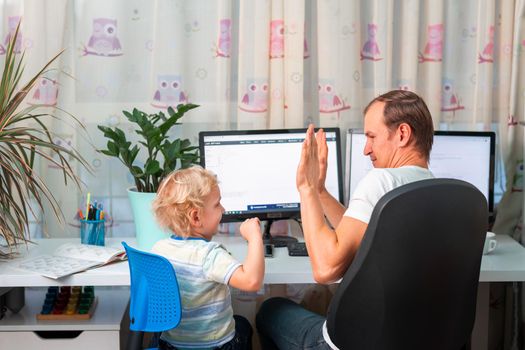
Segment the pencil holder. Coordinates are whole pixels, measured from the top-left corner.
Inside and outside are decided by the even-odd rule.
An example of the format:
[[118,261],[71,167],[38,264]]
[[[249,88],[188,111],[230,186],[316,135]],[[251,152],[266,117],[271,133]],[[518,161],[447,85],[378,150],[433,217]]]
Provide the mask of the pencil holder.
[[105,220],[80,220],[80,229],[81,243],[84,244],[103,246],[105,245]]

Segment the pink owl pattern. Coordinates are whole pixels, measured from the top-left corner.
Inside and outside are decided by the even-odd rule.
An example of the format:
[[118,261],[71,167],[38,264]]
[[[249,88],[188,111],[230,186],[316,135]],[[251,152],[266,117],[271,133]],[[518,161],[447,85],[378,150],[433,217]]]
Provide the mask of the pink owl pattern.
[[483,50],[483,51],[478,54],[478,63],[493,63],[494,61],[493,55],[494,43],[494,27],[493,25],[489,27],[489,41],[485,46]]
[[411,86],[411,85],[408,80],[404,79],[400,79],[399,81],[398,79],[397,89],[400,90],[408,91],[412,91]]
[[[0,44],[0,55],[4,55],[7,51],[8,44],[11,39],[15,35],[16,29],[21,20],[21,16],[8,16],[8,32],[4,40],[3,45]],[[20,29],[14,46],[14,53],[21,53],[22,47],[22,33]]]
[[380,51],[378,43],[376,39],[377,29],[378,31],[378,26],[373,23],[369,23],[367,33],[368,37],[361,51],[361,60],[367,60],[378,61],[382,59],[380,56]]
[[157,89],[154,94],[153,101],[151,105],[158,108],[166,108],[170,107],[170,106],[174,108],[180,104],[184,104],[189,102],[188,96],[186,92],[182,89],[182,77],[179,75],[157,75]]
[[305,24],[303,46],[303,59],[306,59],[310,57],[309,47],[307,39],[307,37],[306,22]]
[[428,62],[442,62],[443,43],[443,39],[444,29],[442,22],[438,24],[430,25],[427,26],[427,42],[423,53],[420,52],[418,56],[419,63]]
[[303,53],[303,59],[306,59],[310,57],[310,54],[306,37],[306,34],[304,38]]
[[83,46],[83,56],[90,55],[109,57],[121,56],[123,54],[121,45],[117,35],[117,19],[101,18],[94,18],[92,32],[87,45]]
[[352,108],[346,102],[335,90],[334,85],[332,80],[320,79],[318,87],[319,101],[319,109],[320,113],[338,113],[338,118],[340,112]]
[[514,116],[515,115],[509,114],[509,115],[507,119],[507,126],[509,126],[509,127],[518,125],[518,122]]
[[270,30],[270,59],[283,58],[284,56],[284,20],[272,20],[270,26],[271,26]]
[[35,105],[54,106],[57,104],[58,90],[58,82],[55,80],[47,77],[43,77],[39,79],[38,84],[34,87],[34,92],[29,102],[29,104]]
[[461,101],[459,97],[454,90],[453,83],[447,80],[442,84],[441,103],[441,111],[446,112],[453,112],[464,109],[464,105],[461,105]]
[[229,58],[231,55],[231,19],[221,19],[219,23],[219,37],[216,45],[214,50],[215,52],[215,57],[220,57]]
[[247,79],[246,88],[245,92],[243,96],[239,105],[239,109],[246,112],[253,113],[262,113],[267,111],[268,107],[268,79],[251,79]]
[[[64,148],[69,151],[73,151],[73,135],[65,135],[63,136],[56,136],[52,139],[54,144]],[[53,169],[61,169],[57,164],[61,164],[61,160],[55,151],[51,153],[52,160],[48,164],[48,168]],[[68,154],[63,154],[67,159],[68,161],[72,161],[72,156]]]

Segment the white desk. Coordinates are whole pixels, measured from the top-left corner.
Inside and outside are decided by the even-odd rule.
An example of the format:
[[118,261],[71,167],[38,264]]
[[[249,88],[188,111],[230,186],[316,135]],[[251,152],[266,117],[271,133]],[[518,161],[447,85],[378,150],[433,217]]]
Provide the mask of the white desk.
[[[20,250],[20,256],[10,261],[0,261],[0,287],[22,287],[75,285],[112,286],[130,286],[129,269],[126,261],[114,263],[98,268],[92,269],[56,280],[50,279],[28,271],[21,270],[16,268],[20,261],[27,258],[35,257],[42,254],[51,254],[56,247],[67,242],[77,242],[79,239],[42,239],[33,244],[29,245],[27,250],[22,246]],[[308,257],[289,257],[286,248],[276,248],[274,258],[266,258],[266,267],[265,284],[314,283]],[[241,236],[216,235],[213,240],[223,243],[227,248],[239,261],[243,261],[247,252],[247,244]],[[110,238],[105,240],[107,246],[119,246],[123,240],[134,247],[135,243],[135,238]]]
[[498,246],[492,253],[483,256],[480,271],[479,282],[510,282],[525,281],[525,248],[510,237],[506,235],[497,235]]
[[[129,272],[127,262],[120,262],[99,268],[93,269],[57,280],[50,279],[31,272],[16,269],[16,265],[23,259],[43,254],[49,254],[59,245],[69,241],[78,241],[78,239],[45,239],[37,241],[39,245],[30,245],[28,250],[22,249],[21,256],[13,260],[5,262],[0,262],[0,287],[26,287],[60,285],[129,286]],[[525,281],[525,248],[508,236],[504,235],[497,235],[498,246],[493,253],[483,256],[480,273],[480,282],[478,294],[478,307],[473,335],[472,349],[486,349],[488,342],[488,322],[489,282],[502,282]],[[310,263],[307,257],[289,257],[286,248],[276,248],[274,258],[266,258],[265,283],[270,284],[315,283],[312,276]],[[223,243],[227,248],[240,262],[244,260],[247,250],[247,245],[242,237],[218,234],[213,240]],[[107,245],[118,246],[123,239],[131,245],[135,242],[134,238],[110,239],[107,239]]]
[[[129,286],[129,272],[127,262],[120,262],[82,272],[57,280],[50,279],[31,272],[17,269],[16,265],[23,259],[37,256],[41,254],[50,254],[59,245],[67,242],[78,241],[78,239],[44,239],[36,241],[37,245],[29,245],[27,250],[22,247],[20,257],[9,261],[0,261],[0,287],[22,287],[60,285]],[[498,246],[493,253],[483,256],[480,274],[479,282],[502,282],[525,281],[525,248],[508,236],[504,235],[497,235]],[[276,248],[274,258],[266,258],[265,279],[264,283],[269,284],[315,283],[312,276],[310,263],[308,257],[289,257],[286,248]],[[242,237],[223,235],[214,236],[214,241],[223,243],[232,254],[240,261],[244,260],[247,250],[247,245]],[[132,245],[136,242],[134,238],[110,238],[106,240],[108,246],[119,246],[121,241],[125,241]]]

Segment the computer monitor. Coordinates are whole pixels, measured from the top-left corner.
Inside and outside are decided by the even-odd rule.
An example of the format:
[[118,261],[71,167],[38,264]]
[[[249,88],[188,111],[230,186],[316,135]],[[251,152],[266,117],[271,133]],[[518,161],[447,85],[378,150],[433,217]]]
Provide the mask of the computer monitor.
[[[306,129],[280,129],[276,130],[205,131],[199,133],[201,165],[217,175],[221,192],[221,202],[225,209],[222,221],[227,222],[243,220],[252,217],[258,217],[262,220],[276,220],[300,217],[300,200],[296,185],[296,173]],[[328,167],[326,183],[327,190],[342,203],[343,199],[343,188],[340,144],[340,133],[338,128],[325,128],[328,150]]]
[[[495,153],[495,132],[459,131],[435,131],[434,140],[429,162],[429,168],[436,178],[452,178],[464,180],[475,186],[486,196],[490,214],[494,208],[494,175]],[[346,194],[345,201],[348,201],[359,181],[373,166],[369,158],[363,154],[366,138],[362,130],[350,129],[347,133],[346,158],[346,179],[345,186]]]

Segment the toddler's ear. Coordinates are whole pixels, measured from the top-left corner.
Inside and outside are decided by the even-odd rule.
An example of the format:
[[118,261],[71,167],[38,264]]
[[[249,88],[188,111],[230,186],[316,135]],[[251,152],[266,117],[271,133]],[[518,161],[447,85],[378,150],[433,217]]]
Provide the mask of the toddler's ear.
[[200,218],[200,212],[198,209],[194,208],[190,210],[189,214],[189,218],[191,226],[195,227],[199,227],[203,225],[202,224]]

